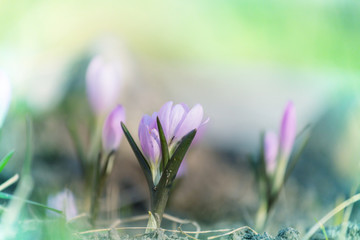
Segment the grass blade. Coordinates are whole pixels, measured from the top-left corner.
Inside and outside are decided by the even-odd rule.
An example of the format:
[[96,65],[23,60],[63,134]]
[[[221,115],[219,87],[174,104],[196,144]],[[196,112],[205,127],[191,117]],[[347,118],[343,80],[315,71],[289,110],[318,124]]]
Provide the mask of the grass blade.
[[44,208],[51,211],[61,214],[62,214],[62,211],[49,207],[43,204],[38,203],[33,201],[20,198],[13,195],[1,192],[0,193],[0,199],[12,200],[16,200],[25,202],[25,203],[40,207]]
[[160,171],[162,172],[165,168],[166,167],[169,160],[169,152],[166,138],[164,134],[164,132],[162,126],[158,117],[157,118],[157,125],[158,127],[160,140],[162,153],[162,158],[160,166]]
[[121,122],[121,126],[126,137],[137,159],[143,171],[147,181],[149,187],[151,190],[154,186],[154,183],[153,183],[151,170],[149,164],[145,158],[137,145],[132,137],[130,133],[123,122]]
[[311,236],[315,234],[317,230],[321,228],[321,226],[334,216],[336,214],[341,211],[345,208],[353,204],[358,201],[360,201],[360,193],[353,196],[340,204],[332,210],[321,219],[307,232],[303,238],[303,240],[307,240],[311,238]]
[[10,151],[12,152],[9,152],[6,156],[1,159],[0,164],[0,172],[2,171],[7,164],[8,162],[12,157],[14,153],[14,151]]

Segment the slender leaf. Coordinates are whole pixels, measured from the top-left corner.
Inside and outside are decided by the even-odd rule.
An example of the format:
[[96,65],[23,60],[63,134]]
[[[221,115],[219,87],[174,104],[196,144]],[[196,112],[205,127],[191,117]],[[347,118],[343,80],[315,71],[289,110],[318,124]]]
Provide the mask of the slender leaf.
[[0,172],[2,171],[7,164],[8,162],[12,157],[14,153],[14,151],[12,151],[8,153],[5,157],[1,159],[0,164]]
[[33,201],[20,198],[13,195],[1,192],[0,193],[0,199],[13,200],[15,200],[24,201],[25,203],[40,207],[44,208],[51,211],[61,214],[63,213],[62,211],[49,207],[43,204],[38,203]]
[[163,174],[162,175],[160,180],[158,186],[159,191],[161,191],[161,188],[170,187],[173,182],[175,178],[182,161],[196,134],[197,130],[195,129],[189,133],[185,136],[182,139],[179,145],[176,149],[174,153],[168,163]]
[[154,185],[152,178],[152,175],[151,170],[149,164],[145,158],[137,145],[132,137],[130,133],[123,122],[121,122],[121,126],[126,137],[137,159],[143,171],[150,189],[153,189]]
[[284,183],[285,183],[291,174],[295,167],[295,166],[299,160],[301,155],[308,143],[310,138],[310,134],[312,133],[308,133],[308,134],[305,138],[301,144],[299,149],[293,156],[290,161],[286,174],[284,179]]
[[159,132],[161,146],[162,154],[162,158],[160,166],[161,170],[160,168],[161,173],[165,168],[169,160],[169,152],[166,138],[164,134],[164,132],[162,126],[158,117],[157,118],[157,124]]
[[302,135],[307,132],[307,130],[311,128],[312,126],[310,123],[306,125],[296,134],[295,139],[295,141],[300,138],[301,138]]

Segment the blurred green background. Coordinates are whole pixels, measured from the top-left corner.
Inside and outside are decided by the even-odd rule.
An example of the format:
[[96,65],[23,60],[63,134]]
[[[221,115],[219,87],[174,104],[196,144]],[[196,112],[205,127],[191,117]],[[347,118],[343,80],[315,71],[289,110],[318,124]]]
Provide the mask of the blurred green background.
[[[348,196],[351,188],[358,179],[360,149],[359,100],[360,76],[360,3],[356,1],[319,0],[313,1],[258,0],[132,1],[88,1],[0,0],[0,68],[7,72],[13,83],[14,96],[10,113],[4,128],[1,149],[16,149],[17,155],[9,172],[16,172],[22,161],[24,146],[22,141],[26,116],[31,116],[34,122],[35,161],[33,166],[39,186],[44,189],[40,196],[70,184],[69,179],[76,178],[77,170],[66,171],[76,161],[73,147],[65,128],[66,119],[78,119],[80,129],[91,125],[84,87],[86,67],[92,55],[107,52],[122,60],[124,67],[124,89],[118,101],[126,107],[129,127],[134,133],[142,113],[150,114],[168,100],[190,104],[201,103],[210,119],[205,139],[189,158],[189,173],[179,188],[171,206],[172,211],[203,221],[245,221],[254,213],[256,198],[254,180],[244,156],[256,153],[261,130],[278,128],[282,112],[288,100],[293,100],[297,109],[299,131],[309,123],[313,125],[313,134],[286,192],[282,205],[288,203],[282,214],[275,214],[274,227],[284,224],[287,215],[297,215],[288,223],[298,225],[301,219],[307,223],[327,212],[335,203],[337,198]],[[112,181],[128,186],[126,172],[120,170],[127,163],[119,161],[118,172]],[[120,152],[135,166],[135,162],[126,143],[122,143]],[[193,183],[195,179],[199,184],[190,188],[185,183]],[[51,169],[64,169],[55,176]],[[297,206],[300,194],[305,203]],[[307,210],[300,214],[297,208]],[[193,195],[201,189],[200,196]],[[139,195],[146,199],[146,192]],[[211,181],[207,176],[215,176]]]

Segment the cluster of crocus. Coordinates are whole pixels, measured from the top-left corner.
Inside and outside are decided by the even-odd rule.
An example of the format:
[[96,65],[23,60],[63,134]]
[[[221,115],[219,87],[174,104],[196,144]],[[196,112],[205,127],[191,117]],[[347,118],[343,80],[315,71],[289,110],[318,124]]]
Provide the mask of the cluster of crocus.
[[4,72],[0,70],[0,129],[1,129],[8,111],[11,99],[11,86],[9,78],[8,78]]
[[[174,105],[173,102],[167,102],[159,111],[154,113],[150,116],[145,114],[140,122],[139,127],[138,134],[142,151],[138,147],[124,124],[122,126],[125,134],[141,166],[147,181],[149,187],[151,204],[150,209],[151,216],[149,224],[159,227],[161,222],[163,213],[169,196],[171,186],[177,174],[184,157],[194,138],[198,129],[202,127],[208,120],[203,121],[203,109],[201,105],[197,104],[191,109],[184,104],[178,104]],[[151,219],[154,219],[155,223],[151,224]]]
[[[101,56],[97,56],[91,60],[88,67],[86,77],[87,93],[90,104],[96,118],[96,125],[91,146],[88,152],[86,169],[90,169],[90,173],[85,176],[91,176],[93,180],[91,203],[91,212],[93,224],[96,218],[99,199],[106,178],[111,171],[115,151],[119,146],[123,132],[124,132],[141,166],[147,180],[149,186],[151,199],[151,210],[156,221],[156,226],[160,226],[161,219],[165,208],[171,186],[179,170],[186,153],[192,142],[197,132],[208,120],[203,121],[203,110],[202,106],[198,104],[191,108],[184,104],[173,104],[173,102],[168,102],[162,106],[160,110],[151,115],[144,115],[140,122],[138,132],[141,148],[140,150],[123,123],[125,120],[125,113],[124,108],[120,105],[116,106],[108,115],[107,114],[116,104],[123,78],[121,68],[118,62],[107,61]],[[107,116],[102,127],[102,150],[97,148],[100,134],[100,127],[104,116]],[[95,162],[96,155],[99,151],[97,162]]]

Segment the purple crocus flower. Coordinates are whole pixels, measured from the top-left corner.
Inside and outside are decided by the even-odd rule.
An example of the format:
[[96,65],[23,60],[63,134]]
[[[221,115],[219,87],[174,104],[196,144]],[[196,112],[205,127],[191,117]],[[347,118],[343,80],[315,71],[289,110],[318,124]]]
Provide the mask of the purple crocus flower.
[[109,153],[110,152],[117,149],[119,147],[120,143],[123,133],[120,123],[125,121],[125,110],[123,106],[122,105],[118,105],[118,106],[114,108],[105,121],[103,128],[102,135],[102,142],[104,150]]
[[266,165],[266,170],[268,174],[273,174],[275,170],[279,160],[287,162],[292,150],[296,134],[296,119],[295,108],[292,102],[289,102],[286,107],[284,112],[280,129],[280,138],[276,133],[272,132],[266,132],[264,139],[264,154]]
[[7,77],[5,73],[0,70],[0,129],[2,126],[8,111],[11,99],[11,86],[9,78]]
[[87,93],[89,101],[93,111],[97,115],[102,115],[108,113],[116,104],[123,79],[121,65],[117,62],[106,61],[103,57],[99,56],[95,56],[91,61],[89,65],[87,70],[86,77]]
[[272,132],[266,132],[264,138],[264,154],[266,166],[266,170],[268,174],[273,174],[276,168],[278,152],[278,148],[279,146],[278,141],[278,137],[276,133]]
[[279,141],[280,151],[282,157],[287,159],[290,155],[295,140],[296,134],[296,113],[295,109],[294,104],[290,101],[287,105],[284,113],[281,125],[280,132],[280,137]]
[[[198,129],[208,122],[208,119],[203,122],[203,108],[199,103],[192,108],[190,110],[186,104],[179,104],[173,105],[173,102],[168,102],[163,105],[158,113],[156,112],[151,115],[153,116],[144,115],[139,125],[138,133],[142,150],[146,158],[150,160],[149,162],[153,173],[154,183],[156,184],[160,177],[159,170],[159,165],[161,158],[161,147],[158,128],[157,125],[157,117],[158,117],[162,125],[165,137],[168,143],[170,154],[172,154],[179,141],[188,133],[194,129]],[[183,173],[184,166],[180,166],[180,173]]]
[[[72,218],[76,217],[78,214],[74,196],[72,192],[70,190],[66,189],[61,192],[57,193],[59,194],[49,196],[47,201],[47,205],[52,208],[57,209],[64,212],[64,214],[67,220],[69,220]],[[48,214],[53,214],[53,212],[48,211]]]

